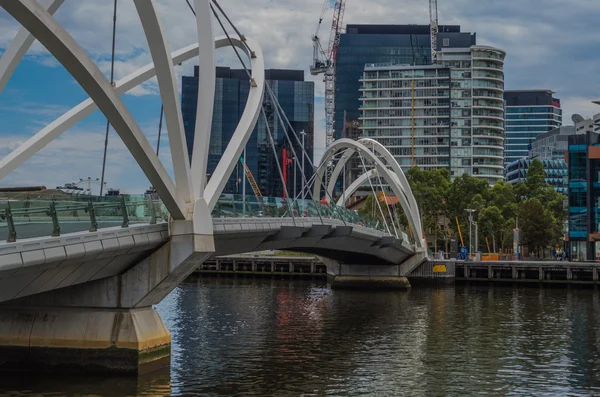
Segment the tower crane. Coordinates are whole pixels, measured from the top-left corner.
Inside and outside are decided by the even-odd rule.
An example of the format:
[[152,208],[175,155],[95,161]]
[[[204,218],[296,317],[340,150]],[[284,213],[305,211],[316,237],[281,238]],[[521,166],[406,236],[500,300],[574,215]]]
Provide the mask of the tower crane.
[[437,0],[429,0],[430,26],[431,53],[432,64],[437,64],[438,60],[437,53],[437,48],[439,28],[438,21],[438,4]]
[[332,0],[324,0],[322,9],[316,33],[312,36],[313,46],[313,63],[310,67],[310,74],[315,75],[324,74],[325,90],[326,139],[326,146],[328,147],[334,142],[335,128],[335,120],[334,116],[335,106],[335,66],[340,39],[340,35],[343,29],[343,22],[346,0],[335,0],[334,5],[334,11],[328,46],[326,50],[322,47],[319,35],[319,30],[323,21],[324,15]]

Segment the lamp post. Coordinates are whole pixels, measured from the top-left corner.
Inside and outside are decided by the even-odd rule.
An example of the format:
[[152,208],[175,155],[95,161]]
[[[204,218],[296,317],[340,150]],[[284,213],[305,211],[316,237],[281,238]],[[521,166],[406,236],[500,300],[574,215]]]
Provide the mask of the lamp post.
[[[305,158],[305,137],[306,133],[304,130],[300,132],[300,134],[302,138],[302,154],[301,165],[302,181],[304,181],[305,175],[305,170],[304,166]],[[303,200],[305,199],[305,190],[303,187],[301,195]]]
[[294,166],[293,168],[294,170],[293,175],[294,185],[293,190],[294,200],[296,199],[297,193],[297,183],[296,174],[297,162],[297,158],[295,157],[293,157]]
[[345,195],[346,189],[346,160],[348,157],[345,153],[342,157],[343,165],[343,181],[342,198],[344,202],[344,206],[345,205],[346,199]]
[[245,173],[246,165],[246,147],[244,147],[243,158],[244,163],[243,164],[244,170],[243,168],[242,177],[242,193],[243,211],[243,215],[245,218],[246,212],[246,171]]
[[471,209],[466,209],[466,210],[469,214],[469,219],[468,217],[469,223],[469,258],[472,254],[472,229],[473,217],[473,213],[477,210]]

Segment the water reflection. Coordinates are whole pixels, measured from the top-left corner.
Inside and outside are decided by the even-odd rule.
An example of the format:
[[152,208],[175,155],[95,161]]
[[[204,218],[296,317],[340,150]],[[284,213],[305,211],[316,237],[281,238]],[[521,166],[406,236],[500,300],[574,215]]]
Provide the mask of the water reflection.
[[374,395],[417,396],[486,394],[491,395],[581,395],[600,394],[599,374],[600,368],[600,295],[597,290],[569,288],[559,289],[477,285],[434,289],[416,289],[406,292],[365,292],[331,291],[324,283],[305,281],[234,279],[204,279],[181,285],[157,309],[174,336],[171,376],[131,384],[57,380],[53,383],[35,382],[35,386],[19,388],[14,382],[11,390],[21,390],[20,394],[47,394],[108,395],[336,395],[347,396]]

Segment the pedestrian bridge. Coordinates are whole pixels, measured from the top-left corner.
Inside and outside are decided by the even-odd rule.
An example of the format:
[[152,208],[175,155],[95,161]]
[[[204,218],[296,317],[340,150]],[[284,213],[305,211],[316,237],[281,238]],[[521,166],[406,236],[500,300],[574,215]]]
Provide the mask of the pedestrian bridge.
[[[426,256],[419,209],[407,180],[396,160],[380,143],[369,139],[341,139],[330,145],[320,166],[316,167],[265,79],[265,61],[259,44],[240,32],[218,4],[215,10],[209,0],[195,0],[193,14],[198,35],[198,42],[171,52],[155,2],[138,0],[133,2],[147,41],[152,62],[117,81],[109,81],[85,50],[53,16],[64,1],[0,0],[0,5],[21,27],[0,58],[0,93],[35,39],[60,63],[89,96],[0,160],[0,180],[84,118],[98,109],[104,115],[160,197],[160,201],[140,197],[97,198],[55,197],[46,200],[8,199],[0,202],[0,232],[5,241],[0,244],[0,370],[45,371],[55,369],[141,373],[169,362],[171,337],[154,308],[201,263],[212,256],[268,249],[282,249],[319,254],[326,261],[328,272],[339,285],[355,285],[357,281],[373,285],[407,287],[406,277]],[[290,197],[278,148],[287,147],[296,159],[305,159],[314,177],[301,172],[302,185],[313,200],[281,199],[252,200],[222,194],[261,115],[266,127],[265,145],[270,145],[286,197]],[[215,49],[228,46],[234,47],[248,74],[248,95],[242,115],[216,167],[210,170],[208,162],[216,81]],[[168,137],[171,164],[165,166],[123,100],[122,95],[156,76]],[[198,95],[193,147],[188,150],[174,66],[195,57],[199,62]],[[384,196],[393,191],[406,218],[412,239],[399,227],[394,209],[377,201],[377,219],[364,218],[344,207],[347,200],[359,187],[370,186],[373,196],[377,196],[373,180]],[[332,198],[338,179],[349,159],[360,160],[364,174],[346,190],[335,206]],[[233,37],[223,25],[224,36],[214,38],[212,24],[213,11],[216,19],[221,13],[237,34]],[[268,118],[262,102],[270,97],[272,120]],[[274,123],[284,138],[273,136]],[[332,205],[321,205],[322,193]]]
[[[60,196],[44,200],[5,200],[0,203],[0,276],[0,302],[7,301],[122,274],[169,241],[169,214],[160,201],[141,196],[115,197]],[[377,221],[341,207],[305,200],[265,199],[261,203],[253,197],[223,195],[212,214],[216,256],[275,249],[313,253],[343,264],[366,265],[399,265],[415,254],[414,241],[404,232],[399,233],[400,238],[391,237]]]

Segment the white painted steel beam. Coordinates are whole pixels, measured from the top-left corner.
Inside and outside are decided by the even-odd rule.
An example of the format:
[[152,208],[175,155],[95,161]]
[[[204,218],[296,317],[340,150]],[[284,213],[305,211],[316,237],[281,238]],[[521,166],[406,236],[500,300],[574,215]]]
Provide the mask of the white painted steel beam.
[[212,21],[212,13],[210,7],[210,0],[194,0],[195,8],[199,50],[200,54],[199,61],[199,68],[198,95],[194,141],[191,166],[194,177],[194,195],[199,198],[204,197],[208,201],[204,193],[207,181],[208,165],[208,157],[210,142],[216,82],[215,57],[215,49],[213,44]]
[[60,24],[34,0],[0,0],[0,5],[45,46],[66,69],[94,101],[110,122],[123,141],[163,200],[165,205],[175,219],[185,219],[184,206],[183,202],[177,194],[175,186],[144,135],[132,116],[109,82],[98,67]]
[[265,78],[264,59],[260,46],[254,41],[248,38],[244,40],[249,49],[246,48],[241,40],[232,38],[233,44],[244,51],[250,57],[252,73],[252,80],[246,105],[237,127],[211,178],[206,187],[204,196],[211,211],[215,206],[249,139],[255,126],[262,108],[262,104],[265,87]]
[[[411,209],[415,214],[420,214],[416,200],[413,195],[408,181],[402,169],[392,154],[379,142],[370,138],[363,138],[358,141],[366,146],[372,145],[373,152],[377,153],[383,157],[387,164],[391,167],[399,181],[399,182],[403,189]],[[419,229],[423,229],[419,218],[418,217],[419,225]]]
[[[18,65],[36,38],[25,28],[21,27],[13,40],[0,59],[0,93],[1,93],[12,76]],[[44,7],[45,7],[50,15],[53,15],[63,3],[65,0],[49,0]]]
[[[415,200],[409,185],[406,190],[396,172],[392,172],[371,150],[360,142],[345,138],[336,141],[327,149],[317,173],[317,180],[314,187],[314,194],[318,197],[320,190],[320,186],[318,181],[322,180],[328,163],[338,151],[345,149],[352,149],[354,153],[358,153],[370,161],[376,167],[377,171],[388,184],[398,198],[403,210],[406,215],[410,225],[416,235],[417,245],[422,248],[424,246],[423,232],[421,227],[420,216],[416,209],[410,203]],[[339,162],[346,162],[351,158],[347,157],[339,160]],[[369,180],[366,176],[364,181]],[[413,196],[412,200],[407,197]],[[350,194],[347,192],[344,197]],[[386,158],[388,163],[390,158]],[[400,171],[403,175],[401,168]],[[392,156],[392,160],[395,161]]]
[[347,200],[366,182],[370,179],[375,178],[377,175],[376,171],[372,169],[366,172],[361,175],[345,189],[347,190],[342,193],[342,196],[338,200],[336,204],[338,206],[344,206]]
[[[168,134],[174,173],[177,194],[187,203],[194,202],[198,197],[192,197],[192,180],[186,140],[177,83],[171,55],[155,5],[153,0],[134,0],[135,5],[145,33],[154,65],[160,91]],[[211,33],[209,37],[209,43],[214,53],[214,40]],[[212,121],[212,112],[210,119]]]

